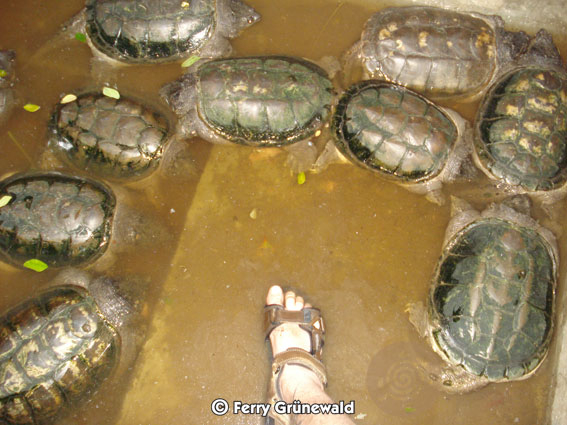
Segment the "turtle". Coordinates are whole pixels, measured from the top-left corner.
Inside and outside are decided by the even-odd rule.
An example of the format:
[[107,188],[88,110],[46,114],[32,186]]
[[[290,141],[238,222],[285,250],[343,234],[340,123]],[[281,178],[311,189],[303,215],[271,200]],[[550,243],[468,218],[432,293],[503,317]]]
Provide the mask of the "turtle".
[[[334,95],[333,83],[324,69],[306,59],[288,56],[252,56],[234,58],[216,59],[202,63],[176,81],[165,85],[160,93],[178,116],[177,132],[182,137],[189,138],[197,136],[214,143],[225,144],[232,143],[258,147],[285,147],[291,152],[304,152],[302,148],[291,148],[299,142],[308,150],[312,145],[311,138],[319,136],[327,123]],[[299,156],[291,161],[292,168],[300,171],[314,160]]]
[[66,33],[70,33],[74,37],[77,31],[83,29],[93,52],[107,60],[116,61],[127,64],[151,64],[175,61],[193,56],[204,57],[214,57],[230,55],[232,48],[227,39],[236,37],[243,30],[259,21],[261,17],[255,10],[240,0],[161,0],[87,0],[83,11],[68,24]]
[[[336,159],[343,159],[375,172],[380,176],[402,186],[415,193],[426,194],[430,201],[441,204],[445,201],[441,191],[442,183],[452,180],[460,173],[462,163],[469,153],[467,141],[470,137],[470,125],[457,113],[449,109],[438,106],[423,96],[404,87],[389,82],[377,80],[365,80],[354,84],[341,94],[332,114],[331,131],[334,139],[315,163],[314,168],[318,172]],[[333,152],[335,145],[344,157]]]
[[0,51],[0,124],[2,123],[7,119],[8,115],[12,108],[15,101],[13,87],[15,76],[14,68],[15,60],[15,52],[11,50]]
[[[122,247],[140,247],[153,244],[160,238],[167,238],[169,233],[163,223],[156,222],[135,210],[126,203],[128,193],[122,189],[120,198],[107,185],[88,178],[56,172],[29,172],[12,175],[0,181],[0,198],[3,202],[0,208],[0,258],[9,264],[20,267],[25,267],[26,262],[33,259],[41,261],[50,267],[90,265],[112,247],[112,253],[120,252]],[[122,200],[119,205],[116,198]]]
[[502,17],[471,12],[462,12],[429,6],[388,7],[372,15],[366,23],[360,39],[347,52],[344,57],[347,80],[354,78],[357,66],[362,67],[363,79],[378,78],[394,82],[419,92],[433,100],[451,100],[471,101],[480,97],[485,89],[497,76],[501,66],[517,57],[527,46],[530,37],[524,32],[510,32],[505,30]]
[[567,179],[567,71],[563,68],[561,58],[551,36],[545,30],[541,30],[531,42],[528,51],[514,63],[510,65],[494,83],[483,98],[475,119],[473,159],[478,167],[491,179],[497,182],[498,186],[512,193],[526,193],[549,205],[566,195]]
[[554,234],[529,216],[529,202],[526,196],[517,195],[500,203],[490,204],[481,214],[461,199],[453,199],[453,216],[447,228],[442,251],[431,283],[427,306],[417,303],[409,306],[410,320],[435,351],[446,363],[447,367],[434,367],[430,372],[431,381],[449,392],[464,393],[494,382],[508,382],[525,379],[533,375],[546,357],[553,331],[555,289],[557,284],[559,257]]
[[88,92],[74,97],[73,101],[57,105],[50,121],[50,145],[61,152],[75,167],[89,171],[95,175],[117,180],[133,180],[148,176],[157,168],[163,155],[166,145],[169,140],[169,122],[163,114],[134,99],[121,95],[119,99],[106,96],[99,92]]
[[70,268],[62,272],[42,291],[5,312],[0,319],[0,423],[8,425],[43,425],[55,423],[70,407],[76,407],[86,402],[105,381],[123,379],[128,369],[132,367],[145,336],[146,329],[143,294],[143,284],[134,289],[128,280],[115,280],[103,275],[96,277],[85,272]]

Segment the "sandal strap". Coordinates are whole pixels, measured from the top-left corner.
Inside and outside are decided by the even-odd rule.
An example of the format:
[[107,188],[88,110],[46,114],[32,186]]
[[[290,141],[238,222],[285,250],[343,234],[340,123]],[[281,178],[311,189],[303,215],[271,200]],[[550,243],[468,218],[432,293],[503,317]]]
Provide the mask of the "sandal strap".
[[272,374],[277,375],[285,365],[295,365],[304,367],[314,372],[323,385],[327,387],[327,379],[326,368],[323,363],[314,357],[308,352],[299,348],[289,348],[289,349],[276,355],[272,364]]
[[287,310],[281,305],[269,305],[264,307],[264,330],[267,339],[272,331],[277,327],[284,323],[297,323],[303,329],[309,333],[311,341],[311,345],[310,354],[314,356],[317,360],[321,360],[322,356],[322,350],[324,343],[325,328],[324,321],[319,309],[315,308],[304,308],[298,311],[293,311]]

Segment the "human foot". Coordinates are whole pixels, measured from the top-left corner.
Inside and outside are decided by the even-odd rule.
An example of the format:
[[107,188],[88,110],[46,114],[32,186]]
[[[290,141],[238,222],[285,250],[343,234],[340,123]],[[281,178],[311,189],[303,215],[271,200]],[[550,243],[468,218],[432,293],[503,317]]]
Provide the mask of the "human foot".
[[[311,349],[311,343],[309,334],[303,329],[299,327],[298,323],[285,322],[278,326],[270,333],[269,337],[272,349],[272,353],[274,357],[278,354],[292,348],[300,348],[309,352]],[[310,308],[311,304],[304,304],[304,300],[301,296],[297,296],[293,291],[289,291],[284,294],[282,288],[276,285],[271,287],[266,298],[266,305],[278,305],[282,306],[289,311],[300,311],[304,308]]]
[[266,299],[266,326],[271,345],[275,368],[273,372],[276,376],[275,389],[279,396],[286,402],[292,402],[296,397],[299,391],[311,388],[321,390],[326,382],[325,370],[320,361],[323,342],[324,326],[319,310],[312,308],[310,304],[306,304],[301,296],[297,296],[293,291],[289,291],[284,294],[282,288],[278,286],[271,286]]

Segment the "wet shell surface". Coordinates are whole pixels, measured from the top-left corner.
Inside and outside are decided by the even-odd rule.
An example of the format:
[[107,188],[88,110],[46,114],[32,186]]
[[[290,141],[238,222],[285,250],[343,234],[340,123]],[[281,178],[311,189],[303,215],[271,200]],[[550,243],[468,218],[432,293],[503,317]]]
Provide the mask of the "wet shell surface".
[[168,140],[169,125],[164,116],[136,101],[122,96],[118,99],[111,98],[99,93],[81,94],[75,101],[57,106],[51,121],[51,144],[63,152],[69,161],[78,168],[87,170],[101,176],[119,179],[144,177],[156,169],[162,157],[165,145]]
[[432,335],[434,343],[452,365],[459,365],[472,374],[485,377],[490,381],[521,379],[535,370],[545,357],[552,334],[554,294],[557,276],[555,257],[548,243],[537,231],[502,219],[487,218],[477,220],[466,226],[451,238],[445,248],[437,267],[430,296],[430,318],[433,325]]
[[497,63],[495,25],[491,22],[496,18],[477,14],[469,14],[432,7],[400,7],[386,9],[375,14],[367,21],[361,39],[361,59],[365,69],[371,77],[380,77],[415,90],[429,97],[438,98],[473,95],[486,87],[496,70]]
[[0,182],[0,198],[8,197],[9,201],[6,206],[0,207],[0,251],[5,261],[21,266],[25,262],[31,259],[39,259],[48,265],[57,267],[82,264],[92,261],[102,255],[109,243],[116,202],[113,193],[103,185],[90,180],[54,173],[17,175]]
[[548,191],[563,187],[567,180],[567,74],[551,69],[536,67],[523,67],[512,71],[501,77],[487,94],[477,116],[475,144],[477,158],[482,168],[490,177],[519,188],[525,192]]
[[438,176],[443,169],[458,136],[458,130],[451,118],[425,98],[403,87],[377,80],[370,80],[354,84],[340,98],[333,117],[332,126],[338,148],[351,160],[357,164],[404,183],[416,183],[426,181]]
[[323,69],[303,59],[287,57],[252,57],[216,60],[204,64],[198,69],[196,86],[198,101],[197,109],[199,117],[208,127],[228,141],[255,146],[282,146],[307,138],[324,125],[329,114],[333,93],[332,84]]
[[72,286],[59,286],[51,289],[36,297],[17,306],[0,318],[0,423],[9,425],[24,424],[36,425],[52,423],[65,406],[84,397],[96,389],[103,379],[107,377],[116,365],[120,349],[120,338],[112,326],[106,321],[94,300],[85,289]]
[[154,62],[175,60],[201,48],[210,38],[216,27],[215,0],[193,0],[187,3],[187,7],[182,6],[183,1],[159,1],[151,0],[133,1],[129,0],[115,1],[107,1],[87,0],[86,4],[87,24],[86,29],[90,39],[97,49],[113,58],[127,62]]

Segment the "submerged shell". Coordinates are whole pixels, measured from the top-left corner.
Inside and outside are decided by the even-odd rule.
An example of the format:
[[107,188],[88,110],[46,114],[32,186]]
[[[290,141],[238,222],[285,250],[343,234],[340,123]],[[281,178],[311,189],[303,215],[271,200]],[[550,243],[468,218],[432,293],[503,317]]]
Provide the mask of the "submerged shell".
[[415,90],[434,98],[471,95],[480,91],[488,84],[496,70],[497,63],[495,27],[491,22],[497,18],[476,14],[468,14],[432,7],[402,7],[386,9],[375,14],[368,20],[361,38],[362,60],[367,72],[374,77],[382,76],[388,80]]
[[123,178],[143,177],[155,169],[160,162],[168,135],[168,122],[162,115],[133,100],[122,97],[118,100],[97,93],[80,95],[74,102],[58,105],[51,120],[52,144],[65,152],[68,159],[77,167],[93,171],[106,177]]
[[90,180],[54,173],[17,175],[0,182],[0,197],[10,196],[9,203],[0,208],[0,252],[8,262],[20,265],[30,259],[38,259],[51,266],[77,265],[94,260],[106,250],[109,242],[116,201],[111,191],[101,184]]
[[401,182],[416,183],[429,180],[440,174],[458,137],[458,131],[454,122],[434,104],[423,97],[402,87],[376,80],[370,80],[354,84],[340,98],[333,117],[332,125],[338,148],[349,158],[358,164]]
[[51,423],[65,406],[84,397],[95,389],[116,365],[120,347],[120,339],[116,331],[105,319],[94,300],[85,289],[73,286],[59,286],[21,304],[0,318],[0,423],[11,425],[22,424],[37,425]]
[[307,138],[324,125],[330,110],[333,92],[331,83],[323,69],[305,60],[297,58],[277,57],[254,57],[216,60],[205,63],[198,69],[197,76],[198,114],[208,127],[225,139],[237,143],[258,146],[281,146]]
[[493,178],[501,180],[511,185],[520,187],[526,192],[545,191],[559,188],[567,182],[567,74],[552,69],[536,67],[522,67],[508,73],[500,78],[487,94],[480,109],[476,122],[475,149],[483,169]]
[[88,36],[96,48],[112,58],[128,62],[150,62],[174,60],[197,51],[211,38],[216,26],[215,0],[194,0],[187,2],[188,6],[184,8],[181,1],[129,0],[109,1],[87,0],[86,4],[87,24],[86,28]]
[[536,369],[546,355],[552,333],[554,292],[557,276],[555,257],[548,243],[537,231],[502,219],[487,218],[472,222],[456,234],[448,243],[438,264],[430,296],[430,313],[434,324],[433,339],[450,363],[463,366],[468,372],[495,381],[506,379],[520,379]]

